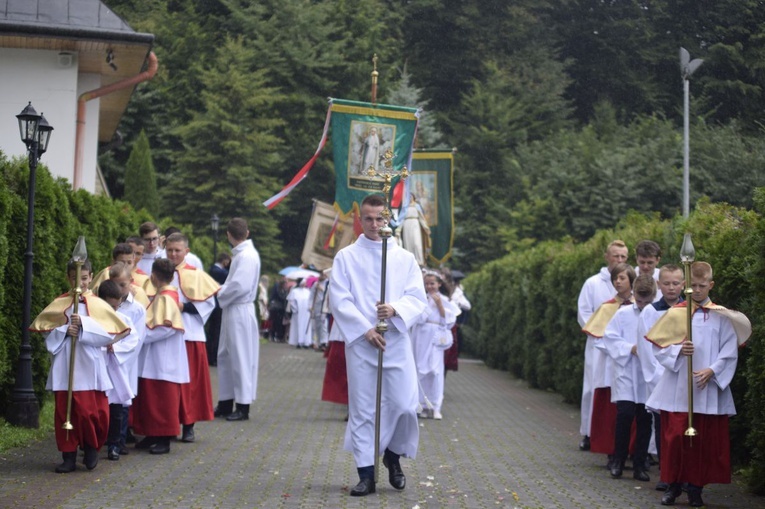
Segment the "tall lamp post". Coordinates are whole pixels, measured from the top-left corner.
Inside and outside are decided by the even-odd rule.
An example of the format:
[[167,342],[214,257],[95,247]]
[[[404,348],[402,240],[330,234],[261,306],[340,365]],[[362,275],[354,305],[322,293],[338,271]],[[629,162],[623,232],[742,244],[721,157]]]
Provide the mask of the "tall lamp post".
[[36,171],[39,158],[46,152],[53,128],[42,115],[37,113],[30,102],[17,117],[19,123],[20,135],[28,150],[30,176],[29,177],[27,230],[27,248],[25,254],[22,330],[22,334],[17,371],[14,388],[11,394],[11,404],[6,418],[11,424],[31,428],[39,428],[39,404],[34,393],[32,371],[32,351],[28,327],[31,321],[31,304],[33,269],[34,199],[35,201]]
[[214,213],[210,220],[211,222],[211,229],[213,233],[213,242],[214,240],[213,253],[214,258],[213,261],[213,265],[217,260],[217,244],[219,225],[220,221],[218,215]]
[[689,218],[690,203],[689,180],[689,84],[690,76],[703,64],[703,59],[695,59],[691,61],[689,53],[686,49],[681,47],[680,50],[680,65],[684,88],[684,156],[683,179],[683,214],[684,218]]

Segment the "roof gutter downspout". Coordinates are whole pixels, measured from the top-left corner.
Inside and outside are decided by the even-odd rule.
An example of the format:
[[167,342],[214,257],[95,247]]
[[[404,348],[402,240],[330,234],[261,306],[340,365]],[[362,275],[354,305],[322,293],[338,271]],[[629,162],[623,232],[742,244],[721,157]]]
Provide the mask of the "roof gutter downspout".
[[75,160],[73,184],[73,189],[76,190],[82,187],[82,174],[86,111],[86,102],[109,94],[122,89],[134,86],[142,82],[152,79],[156,74],[158,67],[158,61],[154,52],[150,52],[148,56],[148,68],[144,71],[132,77],[124,79],[109,85],[86,92],[80,95],[78,99],[77,110],[76,129],[75,152]]

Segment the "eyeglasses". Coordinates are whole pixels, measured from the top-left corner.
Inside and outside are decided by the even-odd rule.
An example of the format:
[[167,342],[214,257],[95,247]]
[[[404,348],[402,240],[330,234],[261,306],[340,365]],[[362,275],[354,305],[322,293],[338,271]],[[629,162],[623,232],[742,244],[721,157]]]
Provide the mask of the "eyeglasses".
[[159,237],[154,236],[156,237],[144,237],[143,240],[147,242],[158,242],[159,238]]

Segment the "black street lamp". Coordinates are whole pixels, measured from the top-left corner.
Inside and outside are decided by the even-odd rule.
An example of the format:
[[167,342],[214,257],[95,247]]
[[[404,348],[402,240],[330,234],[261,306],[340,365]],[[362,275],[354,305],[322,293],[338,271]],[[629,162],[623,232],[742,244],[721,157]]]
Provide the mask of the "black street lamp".
[[27,248],[25,254],[25,265],[23,303],[22,334],[17,371],[14,388],[11,394],[11,404],[7,414],[7,421],[14,425],[35,428],[39,427],[39,404],[34,393],[32,371],[32,351],[28,327],[31,322],[31,304],[33,269],[34,204],[36,181],[36,169],[39,158],[46,152],[53,128],[42,115],[37,113],[30,103],[17,117],[19,123],[20,135],[28,150],[30,175],[29,176],[27,232]]
[[213,261],[213,265],[217,260],[217,244],[219,225],[220,221],[218,216],[214,213],[210,220],[211,222],[211,229],[213,233],[213,238],[214,242],[213,253],[214,258]]

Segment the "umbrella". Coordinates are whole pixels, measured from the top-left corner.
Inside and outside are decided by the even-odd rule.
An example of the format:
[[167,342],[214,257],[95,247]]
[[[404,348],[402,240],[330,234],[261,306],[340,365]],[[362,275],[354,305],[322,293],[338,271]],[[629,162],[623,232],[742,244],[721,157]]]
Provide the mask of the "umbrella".
[[453,279],[463,279],[465,278],[465,274],[462,272],[458,270],[452,270],[451,273]]
[[285,276],[296,270],[300,270],[300,267],[296,266],[288,266],[279,271],[279,274]]
[[298,269],[293,270],[286,274],[286,278],[295,280],[299,279],[303,279],[314,276],[315,277],[319,277],[320,274],[318,272],[305,269],[296,268]]

